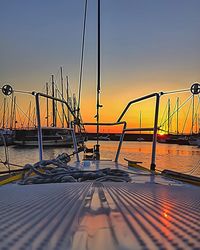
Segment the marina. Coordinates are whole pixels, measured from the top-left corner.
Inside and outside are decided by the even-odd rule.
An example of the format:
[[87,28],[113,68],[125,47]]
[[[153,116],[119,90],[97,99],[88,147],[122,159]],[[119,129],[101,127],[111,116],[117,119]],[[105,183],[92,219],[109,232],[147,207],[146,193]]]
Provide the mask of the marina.
[[[56,74],[52,74],[49,80],[44,86],[37,89],[34,83],[27,88],[6,82],[1,86],[2,95],[1,134],[2,141],[0,149],[0,228],[0,249],[5,250],[47,249],[52,250],[99,250],[103,249],[114,250],[143,250],[200,249],[200,147],[199,143],[200,129],[199,111],[200,101],[200,83],[190,76],[188,81],[181,79],[179,84],[167,85],[159,79],[159,84],[153,85],[149,80],[149,86],[139,83],[133,87],[124,83],[117,84],[118,70],[121,75],[122,65],[126,61],[126,72],[128,73],[130,51],[126,50],[126,60],[122,62],[120,70],[115,69],[111,88],[102,84],[110,78],[106,72],[113,72],[114,61],[120,64],[122,60],[112,59],[108,65],[103,61],[112,55],[113,41],[120,44],[119,58],[122,59],[122,47],[128,48],[128,38],[124,46],[122,41],[113,37],[108,27],[111,23],[106,17],[106,10],[113,10],[107,17],[115,16],[115,10],[119,14],[112,27],[114,34],[118,36],[118,19],[124,21],[129,13],[129,38],[136,43],[141,34],[132,36],[130,31],[134,26],[134,18],[142,20],[140,15],[131,13],[138,6],[140,11],[146,9],[147,16],[152,6],[129,2],[128,8],[119,1],[111,8],[110,2],[99,0],[91,2],[84,0],[81,5],[69,1],[58,3],[59,14],[55,11],[56,5],[47,7],[55,14],[57,20],[65,20],[64,25],[71,32],[64,40],[60,37],[63,31],[59,33],[59,39],[54,39],[53,48],[58,40],[66,43],[76,33],[81,32],[81,54],[79,64],[78,91],[70,94],[68,74],[64,77],[62,66]],[[27,20],[32,34],[36,22],[38,31],[34,34],[48,34],[38,30],[45,28],[38,21],[44,24],[38,4],[34,2],[32,7],[37,7],[37,18],[30,24],[32,9],[22,14],[31,16]],[[64,46],[68,52],[68,69],[74,70],[75,38],[72,43]],[[86,55],[87,28],[93,27],[96,34],[95,40],[90,40],[90,54],[94,57],[91,61]],[[153,9],[149,21],[163,19],[155,16],[160,12]],[[107,38],[112,40],[110,49],[106,52],[105,42]],[[141,39],[138,45],[145,41],[150,45],[152,39]],[[13,139],[13,145],[9,145],[6,133]],[[82,22],[82,30],[75,28],[79,21]],[[132,60],[130,73],[137,65]],[[45,16],[54,27],[55,22],[51,22],[50,14]],[[87,80],[87,93],[83,88],[83,83]],[[84,62],[87,57],[89,64],[89,72]],[[50,38],[45,45],[46,50],[51,44]],[[139,74],[144,71],[146,59]],[[158,66],[155,73],[163,72]],[[37,62],[43,59],[38,53]],[[141,55],[145,49],[144,45],[140,49]],[[185,16],[185,9],[181,9],[181,14]],[[56,59],[50,52],[52,62]],[[72,9],[65,8],[67,2]],[[179,22],[175,14],[174,23]],[[163,13],[163,6],[157,5]],[[152,37],[146,28],[148,38]],[[84,80],[84,70],[88,72]],[[90,75],[94,66],[97,69]],[[93,8],[92,15],[87,12]],[[150,61],[153,65],[154,54]],[[46,4],[40,3],[46,10]],[[61,51],[61,42],[57,48]],[[181,6],[175,4],[179,11]],[[94,50],[91,41],[96,45]],[[144,25],[140,21],[136,25]],[[122,27],[121,34],[126,30]],[[158,41],[156,48],[160,49]],[[44,66],[49,63],[46,59]],[[66,13],[62,17],[63,9]],[[191,5],[193,10],[198,9]],[[103,24],[107,19],[107,25]],[[136,60],[138,66],[140,60]],[[21,101],[22,107],[18,106]],[[179,43],[176,50],[180,48]],[[137,54],[135,50],[134,59]],[[107,91],[103,93],[104,87]]]
[[[183,145],[163,144],[157,144],[157,163],[160,170],[168,169],[184,173],[189,173],[193,167],[197,165],[200,158],[200,149],[194,146]],[[142,165],[149,169],[149,162],[151,155],[151,142],[128,142],[124,141],[119,160],[119,161],[127,165],[127,162],[124,161],[124,158],[133,159],[131,160],[139,161],[142,159]],[[14,163],[24,165],[29,162],[30,163],[34,163],[38,161],[38,148],[21,148],[10,146],[9,149],[9,159],[11,163]],[[118,143],[119,142],[113,141],[100,141],[101,149],[101,155],[103,159],[114,159]],[[44,159],[51,159],[55,158],[58,154],[62,153],[66,153],[70,154],[73,152],[73,148],[60,147],[56,148],[44,148]],[[4,148],[0,146],[0,158],[4,161],[5,159]],[[94,145],[95,141],[87,141],[86,144],[89,149]],[[199,170],[192,175],[200,176]],[[0,168],[2,172],[5,168],[1,163]],[[72,157],[71,162],[77,161],[75,157]]]

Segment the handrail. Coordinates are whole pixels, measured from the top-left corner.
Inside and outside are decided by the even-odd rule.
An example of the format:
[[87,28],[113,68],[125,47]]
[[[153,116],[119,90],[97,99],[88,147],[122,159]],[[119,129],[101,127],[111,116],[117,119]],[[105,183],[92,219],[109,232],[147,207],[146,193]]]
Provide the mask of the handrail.
[[[107,126],[122,125],[123,123],[123,130],[121,134],[119,143],[115,158],[115,162],[119,161],[118,160],[122,144],[124,137],[125,132],[128,131],[135,131],[138,129],[130,128],[126,128],[127,124],[125,121],[121,121],[127,111],[132,104],[154,97],[156,97],[155,115],[154,120],[154,127],[152,128],[143,128],[143,131],[148,130],[153,130],[153,137],[152,150],[151,167],[150,165],[151,170],[155,171],[156,163],[155,164],[156,152],[157,133],[158,127],[158,122],[159,104],[161,93],[153,93],[136,99],[129,102],[121,114],[117,121],[118,122],[107,123],[109,122],[102,123],[98,123],[98,125],[103,126],[101,125]],[[67,107],[74,118],[75,122],[81,125],[97,125],[97,123],[91,122],[80,123],[80,121],[76,116],[66,101],[58,98],[47,95],[48,94],[32,92],[36,99],[36,107],[38,126],[38,141],[40,160],[42,160],[43,149],[42,140],[42,133],[40,117],[39,96],[45,97],[51,99],[64,103]],[[71,124],[71,128],[68,129],[72,132],[72,136],[74,147],[76,153],[77,161],[79,161],[79,157],[77,148],[77,144],[74,130],[72,127],[72,122]]]
[[[153,132],[153,136],[152,151],[151,165],[150,167],[152,171],[155,171],[156,163],[156,148],[157,138],[158,122],[158,118],[159,108],[160,96],[163,94],[161,93],[153,93],[136,99],[129,102],[125,108],[122,112],[117,121],[118,122],[120,122],[131,105],[138,102],[148,99],[153,98],[151,97],[156,97],[155,115],[154,120],[154,127],[152,128]],[[136,131],[136,129],[132,129],[128,128],[130,129],[124,129],[126,130],[122,132],[131,131]],[[148,128],[143,128],[143,131],[148,130],[150,129]]]
[[[101,127],[102,125],[104,126],[108,126],[123,125],[123,130],[121,134],[119,143],[115,158],[115,162],[118,162],[118,160],[122,144],[124,138],[124,134],[126,129],[127,123],[124,121],[119,121],[121,122],[106,123],[106,122],[104,123],[100,122],[102,123],[98,123]],[[89,122],[85,122],[87,123],[81,123],[81,124],[86,126],[89,125],[97,125],[97,123]]]
[[[124,116],[127,111],[132,104],[139,102],[143,100],[149,99],[153,97],[156,97],[155,113],[154,122],[154,127],[152,128],[143,128],[143,131],[151,130],[152,131],[153,129],[153,136],[152,151],[152,155],[150,169],[153,171],[155,171],[156,163],[156,148],[157,138],[158,122],[159,104],[161,93],[154,93],[138,98],[129,102],[121,114],[116,123],[99,123],[99,125],[113,125],[124,124],[123,131],[120,137],[120,139],[117,152],[116,154],[115,161],[116,163],[118,161],[119,155],[124,137],[125,132],[128,131],[135,131],[139,129],[130,128],[126,128],[126,124],[127,125],[125,121],[123,123],[121,120]],[[96,125],[96,123],[83,123],[83,125]]]
[[128,131],[153,131],[154,130],[153,126],[152,128],[129,128],[125,129],[126,133]]
[[74,117],[74,120],[77,120],[78,119],[69,105],[64,99],[60,99],[56,97],[51,96],[40,92],[34,92],[33,90],[32,95],[36,96],[36,95],[48,98],[48,99],[52,99],[53,100],[58,101],[65,104],[73,117]]
[[[99,125],[110,126],[119,125],[126,124],[126,122],[125,121],[122,121],[118,122],[100,122]],[[84,122],[80,124],[87,126],[90,125],[94,125],[94,126],[98,123],[94,122]]]
[[123,117],[129,108],[133,103],[139,102],[143,100],[151,98],[155,96],[159,95],[159,93],[153,93],[148,95],[147,95],[136,99],[129,102],[119,117],[117,121],[118,122],[120,122]]
[[[64,100],[58,99],[60,98],[53,97],[43,93],[38,92],[32,92],[32,96],[33,94],[35,96],[36,104],[36,111],[38,130],[38,142],[39,152],[39,156],[40,162],[43,158],[43,149],[42,136],[42,132],[40,114],[40,107],[39,98],[40,96],[55,100],[57,101],[65,104],[74,118],[75,121],[78,121],[78,119],[73,112],[68,103]],[[70,128],[65,128],[70,131],[71,131],[72,138],[73,142],[74,149],[76,153],[77,162],[81,161],[79,159],[77,144],[74,128],[72,127],[72,123],[70,123]]]

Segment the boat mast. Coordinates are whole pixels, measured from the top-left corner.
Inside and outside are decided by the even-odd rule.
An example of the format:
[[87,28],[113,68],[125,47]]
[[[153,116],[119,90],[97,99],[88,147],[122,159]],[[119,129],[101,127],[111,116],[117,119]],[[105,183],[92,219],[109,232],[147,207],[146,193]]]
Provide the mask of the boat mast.
[[191,131],[192,129],[191,133],[193,136],[194,131],[194,108],[195,110],[194,103],[194,95],[193,93],[192,100],[192,122],[191,126],[192,124],[192,128]]
[[[73,111],[76,116],[77,113],[75,112],[79,112],[77,110],[77,105],[76,96],[74,92],[73,97]],[[74,131],[76,132],[78,127],[76,123],[74,123]]]
[[177,125],[176,123],[177,136],[179,133],[179,126],[178,128],[179,124],[178,125],[179,117],[179,97],[177,97]]
[[141,114],[141,110],[140,112],[140,126],[139,124],[140,128],[140,136],[141,134],[141,129],[142,122],[141,118],[142,120]]
[[170,132],[170,99],[168,99],[168,135]]
[[99,144],[99,120],[100,116],[99,112],[99,108],[103,106],[101,105],[100,104],[100,80],[101,82],[100,73],[100,48],[101,50],[100,43],[100,0],[98,0],[98,35],[97,40],[98,44],[97,61],[97,96],[96,109],[97,113],[96,113],[97,133],[97,142],[95,150],[96,156],[97,161],[100,157],[99,150],[100,145]]
[[[62,67],[60,67],[60,71],[61,83],[61,97],[63,101],[64,99],[64,95],[63,80],[63,71]],[[62,102],[62,128],[64,128],[64,105]]]
[[14,96],[12,92],[11,102],[11,106],[10,119],[10,128],[12,131],[13,123],[13,108]]
[[29,128],[30,124],[30,120],[31,106],[31,101],[30,101],[28,115],[28,130]]
[[[47,107],[46,112],[46,122],[48,128],[49,125],[49,109],[48,98],[46,98],[46,109]],[[49,94],[48,83],[46,83],[46,94],[48,95]]]
[[[52,99],[52,107],[53,121],[52,126],[55,127],[56,127],[56,121],[55,106],[55,101],[56,100]],[[54,89],[55,91],[54,87],[55,83],[54,85],[54,75],[52,75],[52,96],[54,99],[55,96],[55,94]]]
[[34,106],[33,113],[33,126],[36,127],[36,111]]
[[15,131],[16,129],[16,123],[17,125],[16,116],[16,96],[14,96],[14,100],[13,113],[14,127]]
[[9,126],[9,116],[10,114],[8,101],[6,106],[8,107],[6,107],[7,113],[6,124],[6,128],[10,127]]
[[[69,85],[68,76],[66,76],[66,90],[67,98],[67,102],[70,106],[71,107],[69,99]],[[67,111],[67,118],[68,122],[67,120],[68,124],[68,129],[70,126],[69,127],[70,123],[70,113],[68,108]]]
[[199,117],[198,110],[197,108],[196,117],[196,134],[200,133],[199,132],[198,130],[199,122]]
[[[57,121],[58,107],[58,103],[56,99],[55,102],[55,127],[57,127]],[[55,97],[58,98],[58,89],[56,86],[55,91]]]

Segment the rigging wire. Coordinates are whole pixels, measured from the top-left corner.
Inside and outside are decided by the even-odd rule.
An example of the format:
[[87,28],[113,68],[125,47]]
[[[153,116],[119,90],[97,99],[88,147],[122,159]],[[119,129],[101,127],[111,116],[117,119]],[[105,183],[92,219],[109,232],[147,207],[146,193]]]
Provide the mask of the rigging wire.
[[195,125],[195,121],[197,117],[197,113],[199,106],[200,102],[199,100],[196,108],[195,113],[195,114],[192,121],[192,126],[190,132],[190,134],[192,134],[194,123]]
[[32,92],[28,91],[14,90],[13,89],[13,93],[17,93],[28,94],[32,95]]
[[7,100],[6,104],[4,118],[1,119],[4,120],[4,128],[8,128],[9,118],[9,105],[6,97],[6,102]]
[[178,111],[192,98],[192,95],[188,97],[179,107],[180,108],[178,108],[164,121],[160,126],[162,127],[168,120],[170,118]]
[[98,0],[98,15],[97,19],[98,19],[97,23],[98,27],[97,38],[97,45],[98,49],[97,54],[97,85],[96,102],[96,119],[97,127],[96,125],[97,133],[96,131],[97,136],[96,153],[96,157],[98,160],[100,156],[99,153],[99,146],[100,148],[99,141],[99,120],[100,116],[99,112],[100,107],[102,107],[102,105],[100,105],[100,97],[101,79],[101,63],[100,65],[101,59],[101,46],[100,42],[101,38],[101,22],[100,11],[101,5],[100,0]]
[[[18,113],[19,121],[21,125],[21,127],[23,127],[22,122],[21,116],[19,111],[18,108],[18,106],[16,109],[16,113]],[[17,117],[17,116],[16,115],[16,117]],[[16,120],[16,122],[17,122],[17,121]]]
[[191,101],[187,112],[185,121],[183,126],[182,133],[183,134],[186,124],[189,114],[192,104],[192,103]]
[[[169,127],[172,127],[172,118],[174,117],[169,117]],[[177,113],[176,107],[177,109],[176,103],[175,105],[172,113],[174,114]]]
[[[165,114],[167,109],[167,105],[168,107],[167,102],[163,113],[162,116],[160,123],[161,125],[164,119]],[[158,126],[161,127],[163,126]]]
[[[62,100],[66,101],[65,98],[62,98],[62,94],[59,89],[57,85],[55,83],[55,87],[57,91],[58,96],[57,97]],[[59,114],[59,110],[56,106],[56,111],[59,117],[60,122],[62,122],[60,112]],[[64,117],[66,122],[68,122],[65,112],[64,113]]]
[[[23,121],[23,125],[27,124],[26,123],[26,117],[24,117]],[[29,112],[29,106],[26,112],[26,116],[28,117],[27,113]]]
[[5,136],[2,134],[1,134],[3,142],[4,147],[5,159],[4,164],[8,169],[10,173],[9,155],[9,152],[7,143],[6,142]]
[[[3,108],[3,104],[0,104],[0,113],[1,115],[1,111]],[[0,122],[0,127],[2,127],[2,118]]]
[[[15,101],[15,104],[20,111],[24,114],[29,121],[34,125],[34,123],[27,115],[20,107]],[[11,98],[10,95],[9,98]],[[18,112],[19,115],[19,110]]]
[[78,101],[77,110],[77,118],[79,118],[80,108],[80,100],[82,85],[83,66],[84,58],[85,41],[86,26],[87,10],[87,0],[85,0],[84,16],[83,27],[82,39],[81,52],[80,66],[79,83]]
[[176,93],[180,93],[190,91],[189,87],[188,89],[177,90],[165,92],[161,92],[162,95],[172,94]]

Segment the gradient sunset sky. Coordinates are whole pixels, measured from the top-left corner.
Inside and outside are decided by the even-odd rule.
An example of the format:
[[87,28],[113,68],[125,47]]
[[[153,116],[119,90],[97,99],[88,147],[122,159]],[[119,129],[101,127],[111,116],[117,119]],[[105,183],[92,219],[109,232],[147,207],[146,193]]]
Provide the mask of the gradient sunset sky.
[[[102,20],[101,33],[102,84],[101,97],[101,102],[104,106],[101,111],[102,120],[111,121],[116,119],[128,101],[140,96],[152,92],[188,88],[193,82],[200,81],[200,0],[101,0],[101,16]],[[1,86],[8,82],[17,90],[31,90],[41,91],[52,74],[57,74],[59,67],[63,66],[65,75],[68,75],[72,92],[78,93],[79,65],[81,50],[81,39],[83,22],[84,0],[4,0],[0,0],[0,80]],[[81,100],[82,115],[84,119],[94,121],[96,92],[96,70],[97,4],[97,0],[88,0],[88,10],[86,34],[85,56],[83,78],[83,88]]]

